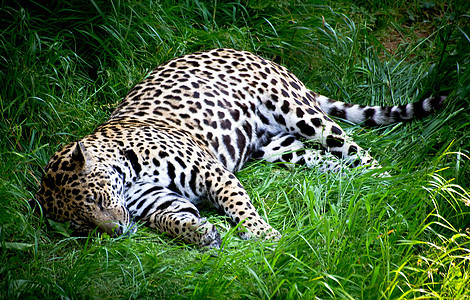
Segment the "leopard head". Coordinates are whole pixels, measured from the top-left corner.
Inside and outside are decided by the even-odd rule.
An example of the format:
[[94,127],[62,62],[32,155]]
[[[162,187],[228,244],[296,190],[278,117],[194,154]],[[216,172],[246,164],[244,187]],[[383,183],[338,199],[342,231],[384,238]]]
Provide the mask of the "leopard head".
[[93,155],[93,151],[88,151],[83,142],[76,142],[68,145],[54,155],[46,166],[39,191],[35,196],[36,200],[41,206],[47,217],[59,222],[70,222],[71,228],[79,233],[86,233],[96,229],[101,232],[105,232],[112,236],[128,233],[130,229],[135,229],[131,223],[129,212],[126,207],[123,196],[123,185],[119,173],[113,168],[105,164],[100,158]]

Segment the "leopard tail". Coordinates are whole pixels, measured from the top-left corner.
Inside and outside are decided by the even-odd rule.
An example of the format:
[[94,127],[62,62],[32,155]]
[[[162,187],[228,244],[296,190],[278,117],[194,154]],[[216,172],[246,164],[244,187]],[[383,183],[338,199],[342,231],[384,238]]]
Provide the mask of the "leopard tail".
[[324,112],[328,115],[344,119],[356,124],[363,124],[367,126],[373,126],[384,125],[407,120],[422,118],[427,116],[441,107],[446,99],[446,96],[431,97],[412,103],[396,106],[368,106],[346,103],[334,100],[318,94],[313,94],[315,98]]

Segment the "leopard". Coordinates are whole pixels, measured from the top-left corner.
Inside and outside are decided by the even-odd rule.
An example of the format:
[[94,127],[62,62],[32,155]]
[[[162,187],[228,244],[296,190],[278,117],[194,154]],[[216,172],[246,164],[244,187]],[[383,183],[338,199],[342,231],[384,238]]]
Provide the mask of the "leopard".
[[249,160],[262,160],[287,166],[312,168],[324,172],[336,172],[343,167],[352,168],[379,169],[380,164],[348,135],[332,117],[367,126],[378,126],[425,117],[440,107],[446,96],[432,96],[416,102],[392,106],[367,106],[337,101],[309,90],[288,68],[249,52],[231,49],[214,49],[179,56],[155,68],[139,83],[131,89],[106,121],[85,137],[66,145],[54,154],[44,169],[39,189],[33,199],[38,204],[47,218],[59,222],[69,222],[71,229],[78,233],[100,232],[117,237],[134,233],[139,223],[200,248],[221,248],[222,239],[217,227],[202,216],[198,208],[202,202],[208,202],[235,224],[240,238],[278,240],[282,235],[260,216],[240,181],[235,175]]

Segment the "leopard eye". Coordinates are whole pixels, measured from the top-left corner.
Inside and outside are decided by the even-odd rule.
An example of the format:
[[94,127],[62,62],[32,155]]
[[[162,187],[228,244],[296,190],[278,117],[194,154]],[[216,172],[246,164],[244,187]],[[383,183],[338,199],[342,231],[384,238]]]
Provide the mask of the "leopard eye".
[[88,195],[85,197],[85,201],[88,203],[95,203],[95,200],[93,196],[92,195]]

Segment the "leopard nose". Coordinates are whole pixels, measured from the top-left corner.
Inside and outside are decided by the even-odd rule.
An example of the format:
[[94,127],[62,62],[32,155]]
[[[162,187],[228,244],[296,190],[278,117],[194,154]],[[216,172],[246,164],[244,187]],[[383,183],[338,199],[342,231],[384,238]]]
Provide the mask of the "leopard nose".
[[123,236],[128,237],[137,231],[137,226],[135,222],[131,222],[130,224],[121,224],[117,225],[113,232],[115,237]]

